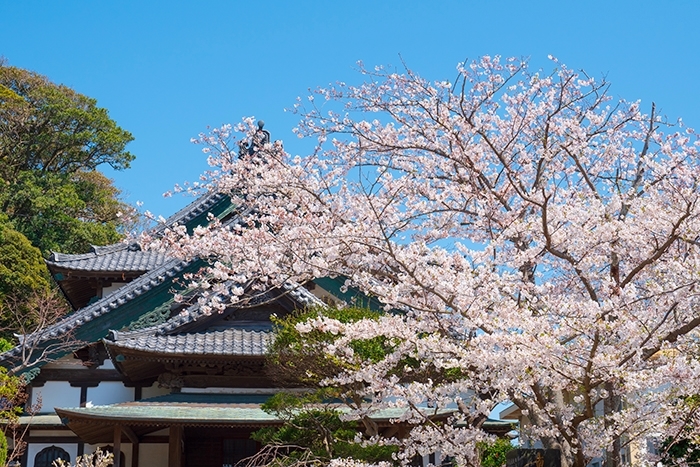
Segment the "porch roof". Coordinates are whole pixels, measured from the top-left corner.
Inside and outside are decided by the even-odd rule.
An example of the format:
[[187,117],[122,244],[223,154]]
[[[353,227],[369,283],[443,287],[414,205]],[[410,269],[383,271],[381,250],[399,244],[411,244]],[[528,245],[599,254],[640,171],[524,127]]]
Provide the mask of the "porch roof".
[[84,441],[91,444],[112,442],[114,437],[114,428],[117,424],[123,427],[123,441],[129,442],[128,433],[139,438],[155,431],[172,426],[205,427],[246,427],[251,428],[282,423],[279,419],[263,411],[260,406],[270,395],[220,394],[202,394],[177,393],[131,402],[126,402],[102,406],[55,409],[62,422]]
[[[270,395],[244,394],[175,393],[138,401],[102,406],[55,409],[62,422],[86,442],[93,444],[113,441],[115,424],[125,427],[124,441],[128,442],[127,432],[139,437],[166,427],[174,426],[203,427],[231,427],[252,428],[282,424],[281,420],[261,409],[261,405]],[[390,426],[405,413],[406,408],[388,408],[375,413],[372,418],[381,425]],[[506,432],[512,429],[512,423],[494,420],[488,420],[482,428],[494,433]],[[449,416],[452,410],[441,410],[435,415],[441,418]]]

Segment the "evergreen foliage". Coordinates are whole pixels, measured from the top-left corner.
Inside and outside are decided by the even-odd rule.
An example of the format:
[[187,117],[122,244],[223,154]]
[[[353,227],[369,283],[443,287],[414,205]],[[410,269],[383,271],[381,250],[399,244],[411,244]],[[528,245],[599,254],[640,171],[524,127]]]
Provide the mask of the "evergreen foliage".
[[5,436],[4,432],[0,431],[0,466],[5,466],[7,461],[8,451],[8,445],[6,436]]
[[50,286],[48,271],[39,250],[33,246],[25,236],[8,225],[0,222],[0,300],[5,296],[12,294],[21,299],[36,291],[47,291]]
[[[272,374],[282,385],[317,387],[322,380],[346,368],[349,363],[331,356],[324,352],[324,348],[338,338],[337,334],[316,330],[303,334],[299,332],[297,325],[322,316],[338,320],[343,323],[355,322],[364,319],[377,319],[381,313],[364,308],[348,307],[344,308],[310,309],[282,318],[273,319],[275,327],[275,339],[270,349],[268,357]],[[388,343],[383,339],[370,339],[368,340],[358,340],[353,343],[353,348],[356,353],[358,366],[364,360],[376,361],[386,355]]]
[[107,110],[96,105],[96,100],[80,94],[65,86],[54,84],[45,77],[36,73],[7,65],[0,60],[0,208],[14,228],[22,233],[46,255],[52,250],[70,253],[83,252],[92,244],[102,245],[118,240],[121,231],[132,224],[135,210],[119,200],[120,193],[110,180],[96,169],[102,164],[107,164],[116,169],[127,169],[134,156],[124,148],[133,138],[131,134],[117,126],[109,116]]
[[[31,306],[30,297],[36,294],[45,294],[49,293],[51,286],[49,274],[40,251],[22,234],[13,229],[9,224],[0,222],[0,339],[0,351],[4,351],[8,345],[13,346],[8,342],[12,338],[13,332],[18,330],[17,316],[24,316],[26,321],[31,319],[27,307]],[[19,306],[21,310],[10,310],[14,306]]]
[[478,444],[478,448],[480,453],[481,467],[501,467],[506,465],[506,455],[513,447],[509,440],[500,438],[491,443],[487,443],[483,442]]
[[385,446],[373,444],[366,445],[358,441],[357,436],[362,431],[357,421],[343,421],[337,404],[330,404],[323,397],[326,391],[320,390],[313,393],[303,395],[284,393],[278,393],[263,405],[263,410],[275,415],[285,422],[281,427],[266,427],[255,432],[251,437],[265,446],[284,446],[289,447],[282,456],[278,456],[274,461],[280,465],[292,464],[310,458],[325,463],[336,457],[351,458],[368,462],[392,461],[392,456],[397,450],[395,446]]
[[[273,319],[275,326],[275,339],[268,353],[268,365],[272,376],[283,386],[302,386],[310,390],[304,393],[278,393],[263,404],[263,409],[284,421],[283,426],[262,428],[253,434],[253,438],[267,446],[288,446],[282,453],[276,452],[273,462],[281,466],[310,461],[325,463],[336,457],[351,458],[367,462],[392,461],[392,456],[397,450],[396,446],[371,444],[364,444],[362,433],[367,435],[369,419],[362,422],[341,420],[341,408],[346,404],[351,406],[363,403],[352,385],[330,387],[322,386],[323,379],[342,370],[366,360],[376,361],[386,355],[388,343],[383,339],[358,340],[352,344],[358,360],[354,364],[335,358],[323,350],[337,338],[337,334],[316,330],[302,335],[296,326],[312,319],[324,317],[335,319],[345,323],[378,318],[380,313],[363,308],[347,307],[341,309],[335,308],[306,310],[286,317]],[[376,435],[376,431],[369,434]]]
[[660,446],[661,456],[661,463],[665,466],[675,466],[700,467],[700,439],[689,434],[699,418],[700,408],[700,395],[694,395],[683,399],[682,403],[685,408],[686,425],[683,431],[677,437],[670,437],[663,441]]

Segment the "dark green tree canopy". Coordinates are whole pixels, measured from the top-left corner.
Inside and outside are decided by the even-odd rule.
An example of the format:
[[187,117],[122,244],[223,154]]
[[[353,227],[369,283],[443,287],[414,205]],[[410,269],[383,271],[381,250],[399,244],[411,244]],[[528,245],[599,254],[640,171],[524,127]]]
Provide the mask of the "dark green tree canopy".
[[54,84],[42,75],[19,68],[7,66],[0,62],[0,176],[5,180],[14,180],[24,170],[38,170],[43,172],[70,173],[80,170],[93,170],[101,164],[108,164],[116,169],[128,168],[134,156],[125,150],[126,144],[133,140],[132,135],[119,127],[109,116],[106,109],[98,107],[95,99],[84,96],[63,85]]
[[[36,320],[30,316],[29,306],[32,297],[50,293],[51,285],[47,268],[44,262],[40,251],[22,234],[13,229],[0,214],[0,351],[8,350],[7,345],[9,341],[3,341],[3,339],[13,340],[12,333],[21,329],[16,320],[17,316],[21,316],[26,325]],[[12,306],[20,308],[16,311]]]
[[127,168],[135,157],[124,148],[133,138],[130,133],[122,129],[110,118],[106,109],[98,107],[95,99],[80,94],[66,86],[53,83],[45,77],[36,73],[7,65],[0,58],[0,208],[7,216],[13,228],[22,233],[46,255],[52,250],[68,253],[85,252],[91,244],[103,245],[117,241],[125,229],[130,227],[135,219],[135,210],[119,199],[120,193],[111,180],[97,170],[102,163],[119,170]]
[[12,295],[18,298],[23,299],[35,292],[47,292],[50,287],[48,271],[39,250],[32,245],[25,236],[10,227],[0,219],[0,302],[6,295]]

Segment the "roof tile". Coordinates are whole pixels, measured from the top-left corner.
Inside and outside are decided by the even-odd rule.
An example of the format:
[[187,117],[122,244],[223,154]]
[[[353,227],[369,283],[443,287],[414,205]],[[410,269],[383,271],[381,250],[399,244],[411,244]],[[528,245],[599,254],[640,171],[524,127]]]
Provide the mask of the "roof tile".
[[[272,339],[272,331],[251,330],[236,328],[196,333],[168,335],[156,335],[144,333],[134,333],[136,337],[107,341],[108,345],[125,349],[138,350],[163,354],[168,353],[184,355],[195,355],[199,354],[241,356],[261,356],[265,354]],[[131,333],[119,333],[126,336]]]

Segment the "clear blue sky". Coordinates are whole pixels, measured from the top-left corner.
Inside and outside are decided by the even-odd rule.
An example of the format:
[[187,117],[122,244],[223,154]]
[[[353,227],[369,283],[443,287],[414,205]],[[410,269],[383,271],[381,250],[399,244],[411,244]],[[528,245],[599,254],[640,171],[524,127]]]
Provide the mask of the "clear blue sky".
[[681,116],[687,124],[700,129],[700,93],[698,89],[700,66],[700,1],[532,0],[506,1],[407,0],[245,1],[63,1],[0,0],[0,54],[12,65],[30,69],[97,99],[116,121],[136,137],[128,148],[138,157],[130,170],[110,174],[129,202],[143,201],[147,210],[167,216],[188,201],[181,198],[165,200],[160,195],[178,183],[194,179],[206,168],[204,156],[188,141],[209,126],[234,123],[249,115],[264,119],[274,139],[282,139],[288,151],[299,155],[309,147],[291,134],[297,118],[283,111],[310,88],[340,80],[351,83],[361,80],[355,70],[358,59],[369,65],[400,65],[401,58],[414,70],[431,79],[453,79],[457,62],[486,54],[530,57],[533,67],[550,66],[546,58],[550,53],[571,68],[582,69],[595,76],[607,75],[614,96],[641,100],[647,110],[652,100],[671,120]]

